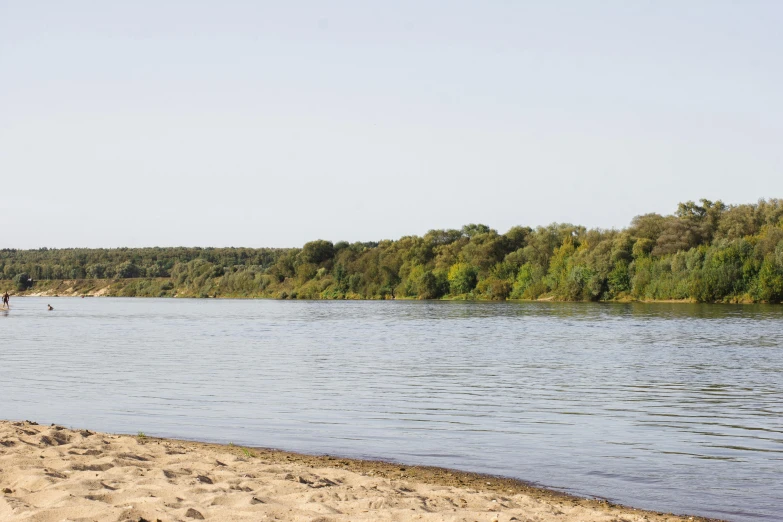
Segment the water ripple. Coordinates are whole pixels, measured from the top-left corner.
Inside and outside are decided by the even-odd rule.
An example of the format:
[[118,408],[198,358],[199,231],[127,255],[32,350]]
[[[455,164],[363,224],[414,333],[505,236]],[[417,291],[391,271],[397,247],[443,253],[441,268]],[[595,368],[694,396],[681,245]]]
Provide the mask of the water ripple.
[[294,302],[230,300],[58,299],[55,312],[47,312],[42,298],[14,299],[12,312],[0,316],[4,342],[0,348],[1,417],[30,419],[108,431],[151,434],[452,467],[522,478],[542,485],[657,510],[691,513],[742,521],[779,519],[783,508],[783,311],[782,307],[652,304],[393,302]]

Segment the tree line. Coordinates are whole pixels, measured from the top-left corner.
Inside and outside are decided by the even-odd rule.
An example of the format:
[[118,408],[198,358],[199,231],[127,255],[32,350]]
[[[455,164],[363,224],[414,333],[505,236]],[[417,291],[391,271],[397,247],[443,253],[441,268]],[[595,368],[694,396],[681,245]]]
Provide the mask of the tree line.
[[483,224],[468,224],[460,229],[431,230],[424,235],[376,242],[349,242],[312,241],[299,248],[282,249],[218,248],[156,248],[0,250],[0,278],[10,281],[17,291],[31,290],[37,284],[52,280],[107,281],[109,295],[217,297],[264,297],[310,299],[471,299],[644,300],[688,299],[703,302],[781,302],[783,298],[783,199],[761,200],[753,204],[729,205],[704,199],[680,203],[673,215],[645,214],[634,217],[629,227],[621,230],[591,229],[561,222],[537,227],[515,226],[503,234]]

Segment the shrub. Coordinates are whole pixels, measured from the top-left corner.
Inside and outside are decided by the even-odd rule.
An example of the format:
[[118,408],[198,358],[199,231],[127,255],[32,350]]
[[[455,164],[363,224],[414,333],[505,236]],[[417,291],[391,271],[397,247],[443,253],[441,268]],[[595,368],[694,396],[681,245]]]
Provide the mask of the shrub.
[[13,280],[15,286],[18,291],[23,291],[28,289],[33,285],[32,280],[27,273],[19,273]]

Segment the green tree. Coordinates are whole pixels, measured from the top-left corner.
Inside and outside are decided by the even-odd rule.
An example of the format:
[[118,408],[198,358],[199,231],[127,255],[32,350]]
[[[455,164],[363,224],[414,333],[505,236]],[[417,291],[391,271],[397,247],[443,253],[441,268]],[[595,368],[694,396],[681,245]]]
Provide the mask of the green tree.
[[305,244],[300,253],[300,258],[303,263],[310,263],[319,265],[334,258],[335,250],[334,246],[331,241],[321,240],[316,240]]
[[449,282],[442,272],[434,272],[428,270],[421,275],[418,284],[418,297],[421,299],[436,299],[445,295],[449,289]]
[[628,262],[624,260],[619,260],[614,266],[608,277],[608,286],[613,298],[629,291],[631,287],[631,282]]
[[473,223],[462,226],[462,234],[466,237],[471,238],[476,235],[489,233],[492,230],[487,225],[481,224],[471,224]]
[[468,294],[474,289],[477,283],[477,274],[478,272],[476,268],[466,263],[455,263],[449,270],[448,277],[451,293],[457,295]]
[[117,277],[125,279],[130,278],[135,278],[140,277],[141,273],[140,269],[136,264],[131,261],[126,261],[120,265],[117,269]]
[[783,299],[783,248],[779,248],[777,252],[769,254],[764,258],[758,277],[758,297],[762,300],[774,303],[780,303]]

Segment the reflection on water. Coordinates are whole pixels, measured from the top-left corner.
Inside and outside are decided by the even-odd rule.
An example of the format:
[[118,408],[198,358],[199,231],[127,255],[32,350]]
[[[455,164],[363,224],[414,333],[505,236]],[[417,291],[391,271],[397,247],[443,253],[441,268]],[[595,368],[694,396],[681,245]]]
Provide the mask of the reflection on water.
[[738,520],[780,520],[783,505],[783,307],[660,304],[397,302],[296,302],[224,300],[58,299],[52,313],[41,298],[18,298],[9,314],[0,316],[0,370],[1,418],[37,420],[100,430],[197,439],[451,467],[516,477],[580,494],[599,496],[640,507]]

